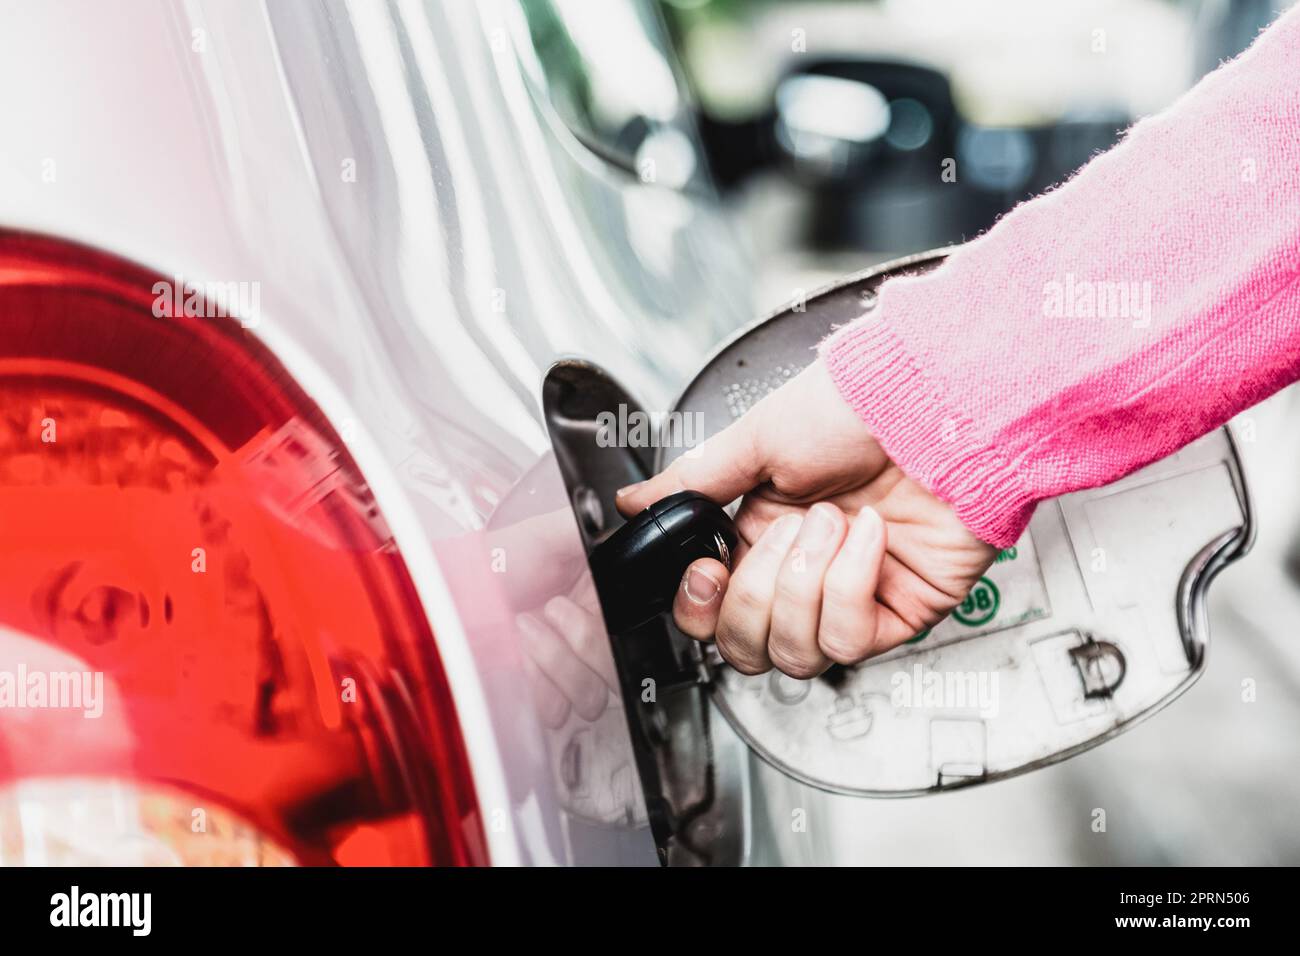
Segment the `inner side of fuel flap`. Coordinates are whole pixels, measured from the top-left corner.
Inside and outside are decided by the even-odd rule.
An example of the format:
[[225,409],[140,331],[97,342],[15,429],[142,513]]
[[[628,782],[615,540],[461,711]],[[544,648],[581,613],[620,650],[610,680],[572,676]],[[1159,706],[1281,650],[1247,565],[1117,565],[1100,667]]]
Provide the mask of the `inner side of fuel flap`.
[[[718,825],[730,787],[720,785],[710,725],[709,702],[687,640],[658,618],[626,634],[610,635],[651,827],[662,862],[670,865],[715,864],[735,861],[743,849],[733,828]],[[601,440],[600,416],[625,410],[627,415],[644,410],[612,377],[595,365],[579,360],[564,360],[551,367],[541,390],[543,410],[555,457],[587,551],[623,523],[614,506],[616,489],[648,477],[651,463],[647,449]],[[646,686],[654,687],[653,700],[646,700]]]

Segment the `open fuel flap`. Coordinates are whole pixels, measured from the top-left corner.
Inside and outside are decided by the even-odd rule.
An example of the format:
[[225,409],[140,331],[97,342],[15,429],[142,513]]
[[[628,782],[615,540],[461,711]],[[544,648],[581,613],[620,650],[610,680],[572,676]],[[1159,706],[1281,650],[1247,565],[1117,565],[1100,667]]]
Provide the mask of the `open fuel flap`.
[[[633,759],[645,799],[646,816],[662,861],[670,865],[695,864],[734,865],[743,859],[744,744],[726,729],[709,702],[709,685],[694,642],[675,632],[666,616],[660,615],[613,636],[611,651],[620,682]],[[651,420],[640,404],[601,368],[577,359],[558,362],[547,372],[542,391],[542,405],[559,472],[588,555],[622,524],[614,504],[615,490],[650,475],[652,435],[620,436],[604,433],[604,417],[621,411],[638,422]],[[626,760],[616,748],[612,757],[589,747],[585,755],[572,762],[572,786],[562,779],[560,790],[590,791]],[[538,470],[549,473],[552,465],[545,459]],[[521,495],[532,495],[532,486],[521,485]],[[556,750],[573,749],[561,738]],[[667,583],[670,595],[677,582]]]
[[[694,645],[713,703],[757,754],[790,776],[827,790],[873,796],[909,795],[994,780],[1056,762],[1117,735],[1176,699],[1205,668],[1208,635],[1204,600],[1213,575],[1248,549],[1254,531],[1248,495],[1231,435],[1225,428],[1112,485],[1043,502],[1021,540],[1005,551],[951,616],[894,651],[856,666],[834,668],[816,679],[796,680],[775,671],[751,678],[729,668],[710,645]],[[930,269],[942,262],[943,253],[928,253],[890,263],[847,279],[748,328],[718,350],[686,389],[665,425],[694,422],[706,436],[720,430],[811,362],[816,344],[833,328],[873,307],[876,288],[892,275]],[[656,470],[688,450],[668,435],[657,443]]]

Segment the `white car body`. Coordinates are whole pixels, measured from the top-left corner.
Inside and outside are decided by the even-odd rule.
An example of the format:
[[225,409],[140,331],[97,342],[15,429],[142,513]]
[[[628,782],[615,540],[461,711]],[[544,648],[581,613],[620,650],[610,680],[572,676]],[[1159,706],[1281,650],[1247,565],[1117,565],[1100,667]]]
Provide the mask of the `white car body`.
[[[551,450],[538,399],[544,373],[560,356],[580,356],[606,369],[651,408],[663,407],[715,343],[749,316],[745,267],[709,204],[609,167],[572,137],[531,90],[518,48],[520,11],[508,0],[480,3],[115,2],[6,3],[0,40],[0,114],[6,119],[0,156],[0,225],[84,243],[188,281],[257,283],[261,301],[254,329],[337,427],[373,489],[429,614],[470,755],[492,863],[655,863],[655,848],[643,820],[616,835],[572,846],[567,813],[555,790],[543,730],[526,706],[527,684],[476,637],[501,618],[480,581],[444,573],[458,545],[481,536],[499,499]],[[576,527],[554,560],[582,559]],[[538,506],[567,508],[562,498]]]

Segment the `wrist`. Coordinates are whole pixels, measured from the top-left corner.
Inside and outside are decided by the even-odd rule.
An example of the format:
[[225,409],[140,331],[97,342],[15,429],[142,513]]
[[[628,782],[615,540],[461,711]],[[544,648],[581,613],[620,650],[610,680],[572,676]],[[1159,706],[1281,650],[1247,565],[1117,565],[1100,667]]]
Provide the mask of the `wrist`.
[[995,547],[1007,547],[1018,539],[1032,514],[1036,499],[1023,485],[1018,470],[1002,451],[981,440],[972,421],[950,406],[940,390],[915,363],[904,344],[878,314],[871,314],[837,330],[822,342],[818,352],[832,382],[887,455],[902,471],[951,507],[965,526],[979,539]]

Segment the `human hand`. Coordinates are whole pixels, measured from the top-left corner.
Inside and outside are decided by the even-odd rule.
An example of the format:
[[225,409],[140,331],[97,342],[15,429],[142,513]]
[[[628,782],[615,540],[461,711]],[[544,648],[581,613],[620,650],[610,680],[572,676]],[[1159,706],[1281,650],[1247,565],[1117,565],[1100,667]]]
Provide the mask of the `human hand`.
[[731,573],[717,560],[701,559],[689,566],[673,603],[674,620],[682,632],[701,641],[715,637],[723,658],[743,674],[760,674],[774,666],[797,679],[815,676],[834,663],[852,664],[895,647],[938,622],[967,596],[998,550],[974,537],[950,508],[892,462],[841,396],[820,359],[690,454],[678,458],[664,472],[618,493],[618,509],[628,516],[683,488],[697,491],[724,505],[744,494],[736,519],[740,538]]

